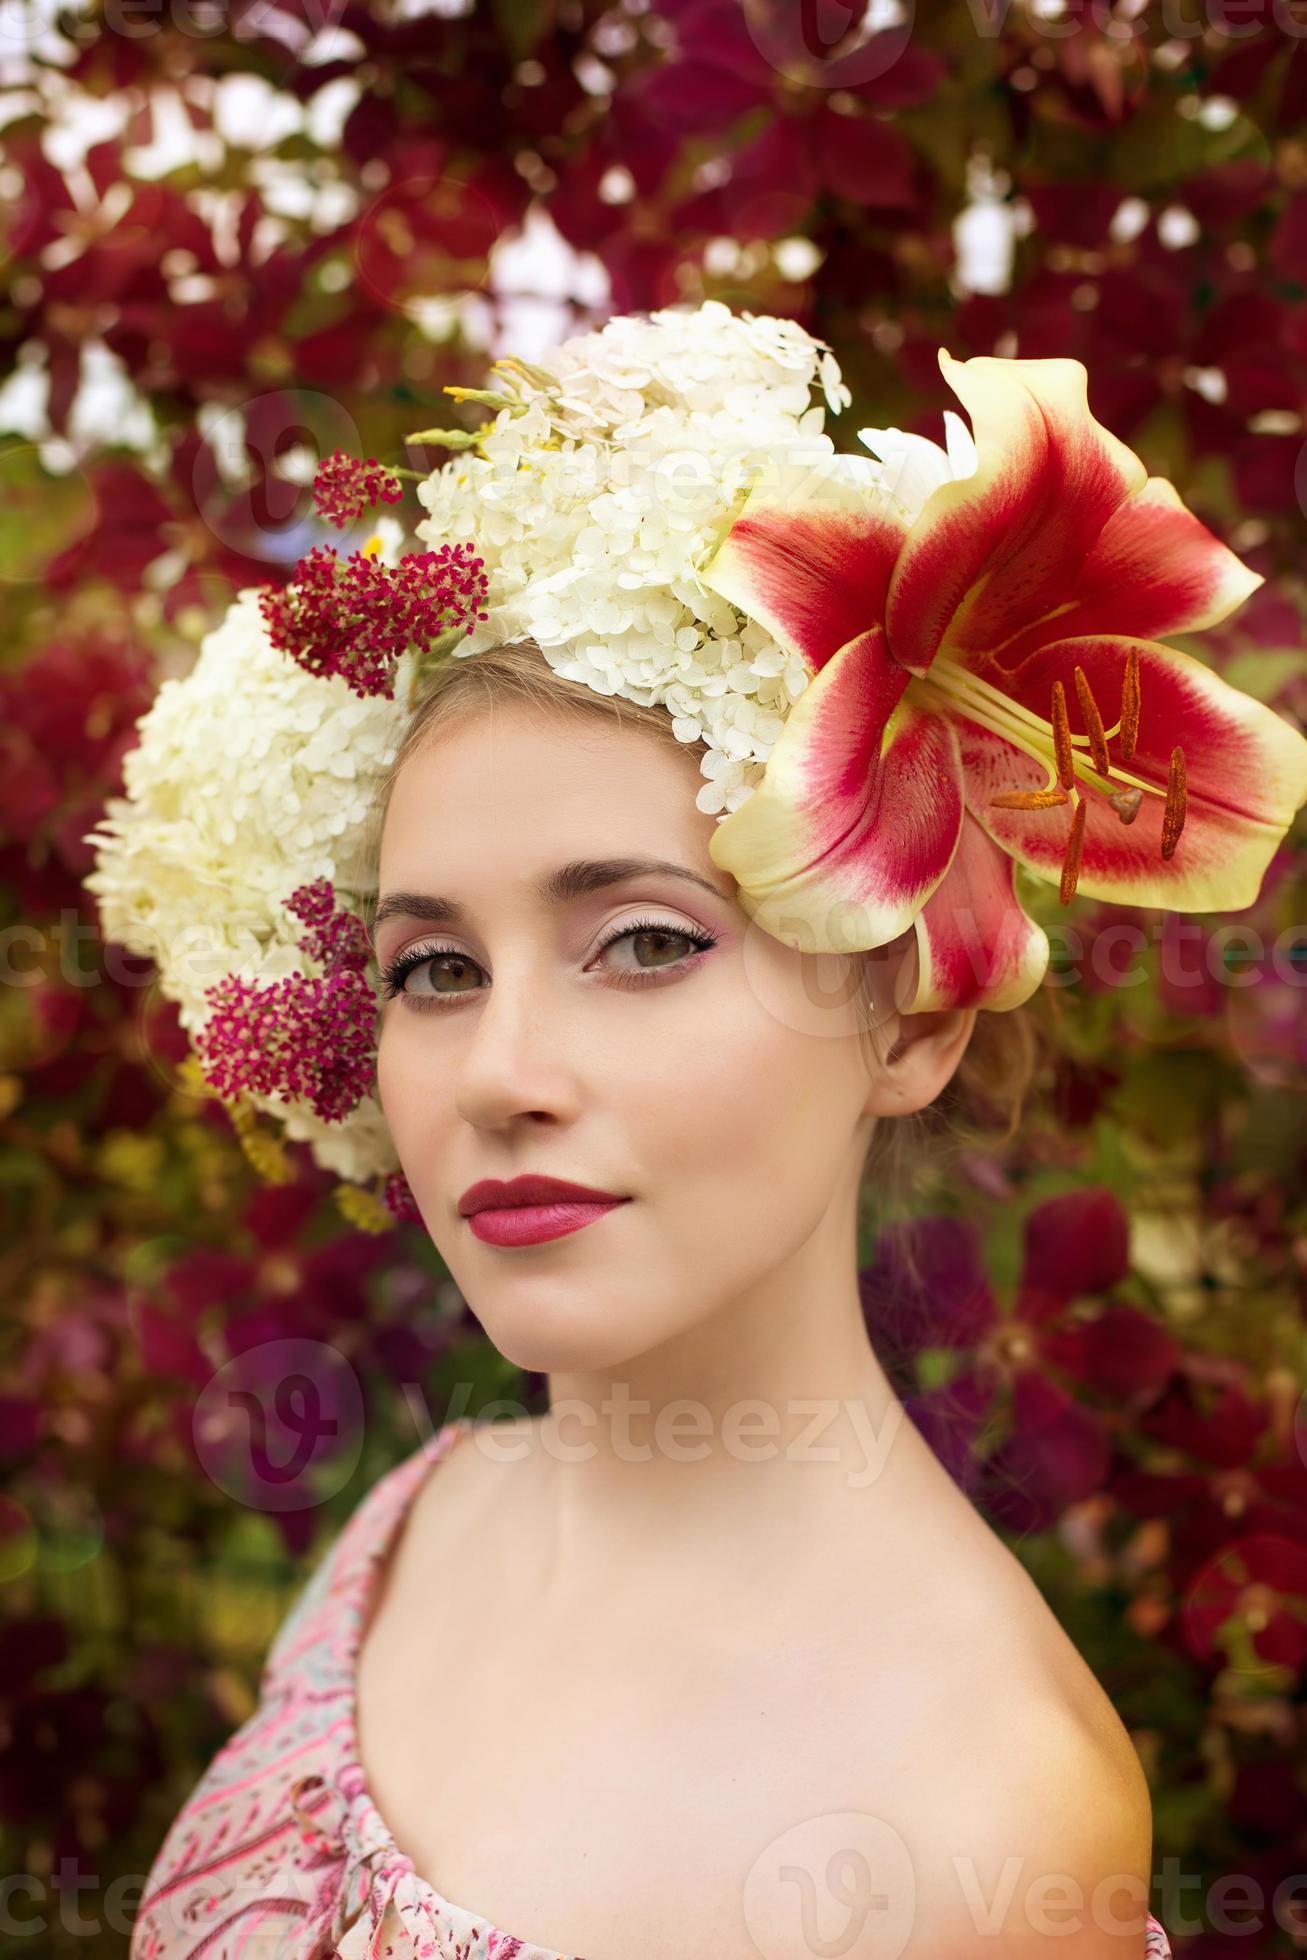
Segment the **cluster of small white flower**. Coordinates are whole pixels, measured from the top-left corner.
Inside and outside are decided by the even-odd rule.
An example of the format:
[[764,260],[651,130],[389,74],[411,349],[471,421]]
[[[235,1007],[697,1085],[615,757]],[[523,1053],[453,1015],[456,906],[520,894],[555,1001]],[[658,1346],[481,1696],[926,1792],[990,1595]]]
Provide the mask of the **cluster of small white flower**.
[[695,568],[710,556],[743,493],[780,465],[822,468],[835,453],[816,388],[834,413],[851,399],[832,354],[794,321],[741,314],[711,300],[698,308],[615,318],[593,333],[575,337],[543,357],[529,376],[512,375],[517,400],[498,411],[475,450],[453,457],[417,487],[428,515],[416,532],[430,546],[472,537],[489,577],[488,618],[455,651],[466,658],[503,641],[533,637],[557,673],[604,693],[667,707],[679,740],[706,742],[697,807],[710,814],[729,815],[755,787],[791,707],[810,680],[803,661],[701,584]]
[[[360,696],[338,677],[317,678],[271,645],[254,589],[239,594],[185,676],[165,680],[138,728],[138,744],[124,757],[124,796],[111,798],[88,840],[97,847],[97,865],[83,882],[98,898],[102,935],[155,962],[162,994],[177,1005],[180,1024],[192,1035],[211,1017],[204,990],[230,974],[266,984],[312,966],[299,950],[300,923],[283,905],[290,893],[322,876],[346,891],[362,873],[367,822],[380,778],[393,759],[402,727],[402,684],[393,699]],[[379,1104],[367,1097],[343,1124],[323,1121],[307,1106],[251,1095],[253,1106],[277,1115],[291,1139],[306,1141],[320,1165],[359,1182],[395,1169],[397,1161]]]

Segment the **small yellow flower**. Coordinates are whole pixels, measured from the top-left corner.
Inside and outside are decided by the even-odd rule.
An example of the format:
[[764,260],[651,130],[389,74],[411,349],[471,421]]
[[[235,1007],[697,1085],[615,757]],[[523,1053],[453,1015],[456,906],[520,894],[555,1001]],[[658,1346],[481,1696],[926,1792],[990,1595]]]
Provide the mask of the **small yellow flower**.
[[373,1191],[354,1183],[340,1182],[334,1189],[334,1200],[343,1218],[357,1229],[376,1235],[391,1230],[396,1222],[393,1215],[384,1203]]
[[280,1185],[293,1181],[294,1171],[285,1149],[265,1130],[259,1128],[256,1112],[248,1102],[225,1104],[242,1151],[256,1173],[266,1184]]

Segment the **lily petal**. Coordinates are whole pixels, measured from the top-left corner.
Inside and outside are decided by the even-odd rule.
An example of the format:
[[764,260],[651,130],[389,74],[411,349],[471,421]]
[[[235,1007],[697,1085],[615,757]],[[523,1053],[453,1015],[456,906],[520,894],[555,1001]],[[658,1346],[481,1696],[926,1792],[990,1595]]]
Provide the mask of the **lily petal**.
[[883,622],[890,574],[906,533],[907,518],[880,484],[880,468],[871,459],[845,455],[826,459],[822,466],[779,466],[747,494],[740,513],[712,556],[698,569],[701,582],[764,626],[782,648],[800,653],[814,674],[859,635]]
[[1015,893],[1015,864],[968,815],[947,875],[925,903],[915,923],[918,959],[916,988],[900,1010],[913,1013],[968,1005],[1003,1012],[1021,1005],[1036,992],[1046,972],[1051,952],[1046,933],[1026,915]]
[[[1087,896],[1193,912],[1241,909],[1255,903],[1266,868],[1307,796],[1307,741],[1280,714],[1229,684],[1201,661],[1176,649],[1146,641],[1090,637],[1055,643],[1033,654],[1004,686],[1017,702],[1047,716],[1054,679],[1063,680],[1072,735],[1085,731],[1072,673],[1080,665],[1109,731],[1116,724],[1127,651],[1134,645],[1140,661],[1140,710],[1136,754],[1118,766],[1119,739],[1107,736],[1113,781],[1147,785],[1135,821],[1126,826],[1100,793],[1082,785],[1087,811],[1077,892]],[[1046,787],[1044,765],[994,732],[959,717],[957,725],[969,810],[996,843],[1042,877],[1058,882],[1072,820],[1070,804],[1034,811],[993,808],[988,799],[997,790]],[[1171,750],[1183,748],[1187,777],[1187,815],[1173,855],[1164,860],[1159,847]]]
[[995,653],[1011,637],[1060,612],[1077,583],[1083,563],[1117,506],[1143,489],[1148,472],[1132,451],[1094,418],[1087,404],[1087,371],[1080,361],[1063,358],[1015,360],[979,356],[959,363],[940,347],[937,357],[946,379],[970,414],[978,463],[972,475],[936,488],[913,525],[891,579],[887,621],[894,658],[923,676],[944,640],[957,652]]
[[[1051,623],[1059,641],[1094,634],[1126,635],[1151,639],[1206,628],[1223,620],[1265,581],[1189,511],[1168,479],[1150,476],[1141,491],[1115,510],[1086,559],[1066,607]],[[1050,639],[1049,622],[1040,621],[1008,642],[997,662],[1003,669],[1015,669],[1032,648]]]
[[905,930],[948,870],[963,823],[961,772],[955,735],[947,717],[918,710],[902,698],[910,678],[889,659],[879,627],[852,642],[822,668],[791,709],[759,783],[742,804],[717,825],[709,841],[710,857],[736,879],[743,910],[774,937],[803,951],[849,952],[879,947]]

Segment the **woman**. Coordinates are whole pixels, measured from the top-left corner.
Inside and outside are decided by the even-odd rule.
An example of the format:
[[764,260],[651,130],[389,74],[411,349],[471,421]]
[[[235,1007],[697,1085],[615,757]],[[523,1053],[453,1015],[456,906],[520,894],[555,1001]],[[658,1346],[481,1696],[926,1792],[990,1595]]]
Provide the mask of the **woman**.
[[[973,415],[974,448],[874,431],[894,479],[782,460],[741,504],[714,463],[706,509],[668,502],[666,460],[689,445],[725,461],[737,412],[751,467],[786,439],[816,441],[807,385],[831,367],[798,328],[709,309],[609,327],[561,350],[461,457],[422,484],[428,542],[465,534],[478,507],[489,591],[461,560],[307,565],[258,622],[246,594],[196,666],[194,710],[174,692],[127,767],[131,802],[110,813],[118,854],[93,881],[116,935],[167,960],[159,909],[235,883],[242,925],[289,885],[320,978],[293,974],[284,918],[268,928],[263,989],[237,975],[196,1013],[178,962],[165,967],[214,1085],[291,1111],[324,1163],[369,1167],[379,1128],[361,1090],[358,1006],[372,1010],[359,920],[310,877],[363,891],[381,996],[375,1092],[405,1193],[491,1341],[513,1364],[548,1376],[549,1412],[500,1424],[455,1421],[373,1487],[273,1642],[258,1709],[207,1770],[160,1849],[133,1932],[133,1960],[373,1960],[646,1960],[660,1954],[1134,1960],[1170,1952],[1146,1906],[1151,1855],[1149,1795],[1128,1734],[1027,1576],[954,1485],[909,1419],[868,1336],[856,1282],[859,1205],[921,1113],[951,1099],[954,1122],[1029,1049],[1020,1011],[1041,980],[1048,943],[1015,900],[1016,860],[1062,887],[1197,910],[1242,902],[1307,791],[1302,738],[1187,657],[1137,637],[1217,619],[1256,582],[1088,413],[1077,363],[976,361],[944,369]],[[240,776],[241,830],[204,773],[226,764],[222,717],[259,767]],[[390,727],[402,728],[355,861],[355,788]],[[393,660],[397,639],[431,643],[434,605],[468,659]],[[186,798],[186,877],[164,876]],[[599,458],[604,489],[561,480]]]
[[[631,1960],[688,1950],[736,1957],[830,1952],[944,1955],[1141,1954],[1151,1850],[1148,1790],[1128,1733],[1024,1571],[959,1491],[908,1419],[867,1337],[856,1278],[862,1168],[877,1126],[932,1103],[964,1060],[976,1009],[898,1016],[887,1003],[914,942],[867,963],[798,952],[754,928],[707,851],[713,821],[694,805],[695,762],[660,715],[556,679],[536,651],[520,645],[454,667],[414,720],[385,804],[374,942],[388,993],[378,1049],[378,1088],[410,1185],[449,1271],[501,1354],[550,1380],[546,1417],[450,1426],[374,1491],[276,1644],[261,1709],[229,1749],[223,1801],[183,1812],[181,1847],[212,1845],[259,1789],[268,1807],[241,1821],[240,1860],[284,1855],[275,1796],[312,1772],[348,1794],[350,1835],[322,1829],[321,1878],[348,1915],[348,1859],[376,1843],[363,1916],[334,1936],[342,1954],[405,1947],[427,1925],[437,1954],[577,1954]],[[617,1202],[467,1211],[478,1183],[555,1176],[609,1193]],[[313,1714],[316,1650],[346,1634],[340,1697]],[[573,877],[569,896],[539,892],[552,874],[595,859],[665,861],[669,868]],[[140,1924],[165,1926],[168,1854]],[[141,1954],[182,1953],[177,1931],[145,1931]],[[285,1897],[283,1862],[240,1884]],[[383,1929],[370,1919],[397,1868],[407,1863]],[[437,897],[464,908],[458,923],[431,924]],[[353,1737],[327,1732],[351,1693]]]
[[[1126,1730],[1022,1568],[980,1518],[913,1427],[868,1341],[857,1283],[858,1190],[873,1131],[933,1101],[957,1069],[976,1024],[975,1008],[872,1020],[886,1062],[868,1054],[856,962],[798,952],[754,929],[707,852],[713,823],[693,806],[693,759],[672,739],[511,649],[464,664],[416,721],[385,814],[376,945],[388,981],[378,1086],[411,1185],[450,1271],[499,1351],[550,1380],[548,1416],[482,1427],[418,1488],[358,1664],[360,1737],[373,1797],[420,1873],[545,1950],[613,1956],[803,1954],[813,1929],[852,1953],[1051,1953],[1033,1890],[1057,1873],[1090,1896],[1116,1882],[1071,1952],[1139,1954],[1151,1856],[1148,1789]],[[468,1187],[538,1173],[615,1193],[617,1204],[461,1214]],[[665,859],[673,869],[576,879],[572,897],[540,896],[550,874],[598,855],[607,860]],[[435,930],[403,893],[452,898],[466,917]],[[1134,1894],[1135,1936],[1110,1934]]]

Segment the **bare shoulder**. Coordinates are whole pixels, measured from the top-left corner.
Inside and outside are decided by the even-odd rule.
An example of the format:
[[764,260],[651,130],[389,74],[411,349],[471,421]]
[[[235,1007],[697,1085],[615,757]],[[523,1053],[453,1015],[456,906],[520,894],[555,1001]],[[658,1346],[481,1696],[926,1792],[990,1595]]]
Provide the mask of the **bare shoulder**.
[[[919,1900],[920,1960],[975,1960],[987,1951],[1006,1960],[1143,1960],[1152,1854],[1152,1812],[1147,1780],[1128,1732],[1106,1693],[1017,1561],[1007,1553],[1020,1576],[999,1577],[994,1598],[984,1598],[971,1629],[970,1652],[945,1703],[953,1728],[947,1757],[953,1774],[937,1777]],[[996,1617],[990,1609],[1006,1596],[1007,1611]]]
[[487,1515],[513,1463],[530,1453],[539,1418],[526,1417],[489,1423],[478,1422],[458,1436],[419,1486],[394,1550],[386,1580],[384,1602],[391,1616],[409,1607],[422,1612],[434,1577],[458,1565],[475,1546],[477,1567],[485,1567],[492,1552],[492,1540],[486,1529]]
[[[457,1435],[417,1485],[376,1577],[367,1630],[356,1659],[356,1689],[361,1727],[373,1734],[411,1724],[409,1683],[424,1676],[434,1647],[452,1656],[464,1614],[447,1577],[452,1572],[474,1574],[476,1587],[491,1590],[501,1583],[510,1553],[499,1547],[496,1534],[486,1526],[504,1472],[502,1435],[528,1428],[527,1423],[495,1423],[496,1447],[483,1442],[483,1425],[477,1424]],[[497,1514],[501,1522],[508,1514],[501,1504]]]
[[1145,1946],[1152,1840],[1151,1811],[1146,1784],[1059,1706],[1027,1707],[1027,1733],[1001,1757],[991,1755],[992,1774],[945,1796],[939,1823],[948,1872],[937,1864],[920,1903],[921,1960],[973,1960],[987,1951],[1006,1960],[1048,1960],[1056,1952],[1077,1960],[1142,1960]]

